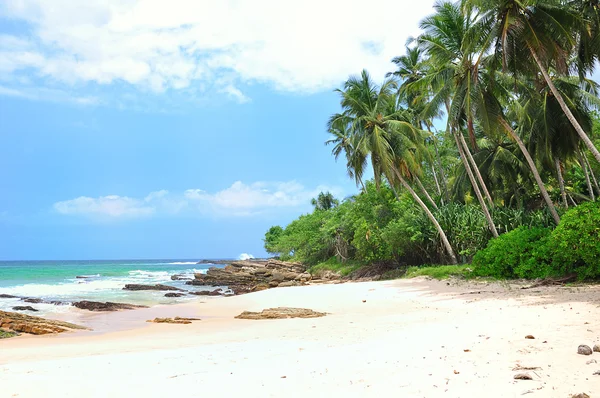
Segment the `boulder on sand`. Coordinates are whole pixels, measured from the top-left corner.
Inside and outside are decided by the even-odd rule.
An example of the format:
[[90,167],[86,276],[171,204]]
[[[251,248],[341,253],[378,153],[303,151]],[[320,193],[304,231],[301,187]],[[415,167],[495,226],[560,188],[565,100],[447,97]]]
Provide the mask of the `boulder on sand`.
[[177,317],[173,318],[156,318],[153,320],[147,320],[147,322],[156,323],[163,323],[182,324],[189,324],[193,322],[191,321],[198,321],[202,319],[198,318],[190,318],[180,317]]
[[85,301],[74,302],[72,305],[78,308],[91,311],[110,311],[127,310],[139,308],[149,308],[146,306],[140,305],[136,305],[124,303],[104,302],[99,302],[91,301],[83,300]]
[[165,285],[159,284],[152,285],[134,284],[126,284],[123,290],[139,291],[144,290],[167,291],[183,291],[185,290],[172,286]]
[[77,325],[65,322],[46,319],[34,316],[11,312],[0,311],[0,328],[10,331],[26,333],[37,335],[53,333],[59,333],[79,329],[87,329],[87,328]]
[[328,314],[321,312],[317,312],[313,310],[301,308],[281,307],[273,308],[266,309],[260,312],[253,312],[245,311],[234,318],[240,319],[250,319],[254,320],[267,319],[275,319],[298,318],[311,318],[322,317]]

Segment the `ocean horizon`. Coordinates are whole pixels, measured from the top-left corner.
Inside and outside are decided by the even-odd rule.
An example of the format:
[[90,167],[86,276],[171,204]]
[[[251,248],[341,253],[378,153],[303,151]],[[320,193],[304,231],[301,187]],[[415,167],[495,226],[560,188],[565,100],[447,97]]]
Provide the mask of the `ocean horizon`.
[[[204,273],[211,267],[224,267],[223,261],[232,261],[236,259],[178,259],[110,260],[30,260],[0,261],[0,295],[6,295],[0,301],[0,310],[11,311],[13,307],[27,305],[34,307],[37,311],[23,311],[31,315],[44,315],[67,312],[75,308],[68,304],[82,300],[120,302],[143,305],[172,304],[195,300],[199,296],[187,295],[180,297],[165,297],[165,291],[136,291],[122,290],[126,284],[143,284],[147,285],[160,284],[167,285],[190,291],[206,290],[210,287],[185,285],[186,280],[193,279],[195,273]],[[39,303],[24,302],[23,298],[38,299],[44,301]],[[173,275],[178,275],[178,280],[171,279]],[[50,304],[55,301],[62,304]],[[12,298],[6,296],[17,296]]]

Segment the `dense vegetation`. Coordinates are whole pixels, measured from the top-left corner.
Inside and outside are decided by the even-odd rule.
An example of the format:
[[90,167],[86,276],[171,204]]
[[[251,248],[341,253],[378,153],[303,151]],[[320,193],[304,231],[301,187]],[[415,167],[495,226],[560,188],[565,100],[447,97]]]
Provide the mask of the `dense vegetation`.
[[[395,68],[378,85],[366,71],[349,78],[339,90],[341,111],[333,115],[326,125],[333,156],[345,161],[348,174],[362,191],[340,202],[327,192],[312,200],[315,210],[284,227],[272,227],[265,236],[265,247],[269,253],[351,273],[360,264],[387,264],[391,267],[408,264],[473,262],[474,274],[504,278],[517,277],[532,278],[570,274],[583,278],[600,278],[600,206],[594,202],[600,193],[597,176],[600,171],[599,85],[589,78],[600,57],[600,6],[598,1],[532,0],[464,0],[459,3],[437,2],[434,14],[421,21],[422,35],[410,40],[404,55],[392,59]],[[374,179],[363,181],[368,168]]]

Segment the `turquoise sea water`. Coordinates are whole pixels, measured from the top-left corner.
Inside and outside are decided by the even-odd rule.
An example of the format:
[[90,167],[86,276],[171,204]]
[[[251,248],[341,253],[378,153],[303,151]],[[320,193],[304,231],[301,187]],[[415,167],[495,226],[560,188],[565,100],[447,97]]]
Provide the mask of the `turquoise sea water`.
[[[46,301],[60,301],[68,303],[81,300],[108,301],[150,305],[157,304],[166,304],[198,299],[198,296],[189,295],[179,298],[164,298],[166,292],[154,291],[123,291],[124,284],[166,284],[192,291],[203,290],[208,288],[185,285],[185,281],[172,281],[171,276],[175,274],[190,278],[197,272],[203,273],[210,267],[220,267],[224,265],[206,264],[197,264],[197,260],[170,260],[111,260],[65,261],[0,261],[0,293],[21,297],[40,298]],[[39,304],[24,303],[21,299],[0,298],[0,310],[8,310],[17,305],[30,305],[39,310],[39,315],[50,312],[64,312],[73,307],[67,305]]]

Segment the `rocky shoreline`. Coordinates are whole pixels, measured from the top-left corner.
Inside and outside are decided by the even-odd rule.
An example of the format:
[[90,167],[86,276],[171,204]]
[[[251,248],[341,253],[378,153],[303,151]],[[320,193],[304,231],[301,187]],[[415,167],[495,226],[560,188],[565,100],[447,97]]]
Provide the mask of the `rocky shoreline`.
[[[261,291],[272,288],[298,286],[319,283],[338,283],[342,281],[340,276],[331,272],[322,273],[317,280],[307,271],[307,267],[301,263],[293,262],[286,262],[273,259],[258,260],[228,261],[226,267],[212,267],[205,273],[194,273],[194,279],[184,278],[180,275],[172,275],[171,280],[185,282],[185,286],[189,286],[190,290],[168,285],[158,284],[151,285],[143,284],[125,284],[122,289],[129,291],[145,291],[164,292],[165,297],[182,297],[190,295],[203,296],[229,296]],[[15,312],[0,311],[0,326],[6,328],[5,332],[39,334],[60,332],[82,328],[77,326]],[[0,293],[0,299],[18,299],[24,303],[35,304],[69,305],[82,310],[97,312],[107,312],[145,308],[146,306],[127,303],[90,301],[86,300],[70,302],[66,301],[46,300],[42,298],[22,297]],[[11,310],[20,311],[36,312],[39,310],[31,305],[15,305]],[[194,286],[201,286],[206,288],[201,290],[192,290]]]

